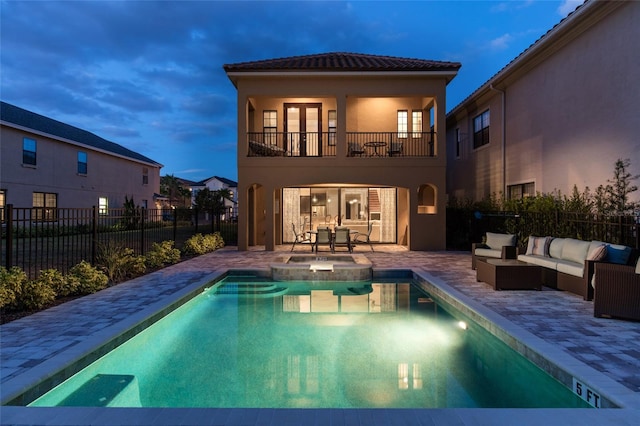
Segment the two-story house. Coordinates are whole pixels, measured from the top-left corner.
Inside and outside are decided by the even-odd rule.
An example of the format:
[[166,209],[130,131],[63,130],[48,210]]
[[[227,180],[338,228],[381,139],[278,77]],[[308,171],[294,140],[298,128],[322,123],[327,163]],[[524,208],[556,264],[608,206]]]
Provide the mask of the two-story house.
[[227,178],[217,176],[213,176],[198,182],[195,182],[189,185],[192,196],[192,205],[195,205],[195,199],[199,191],[206,188],[212,191],[227,190],[229,191],[230,198],[223,200],[226,212],[222,220],[229,220],[235,218],[237,211],[237,182]]
[[[2,102],[0,112],[0,208],[10,203],[17,207],[37,207],[36,214],[55,214],[55,208],[85,208],[96,206],[103,210],[122,207],[126,196],[138,206],[155,209],[154,198],[159,191],[161,164],[111,141],[106,140],[92,133],[4,102]],[[55,219],[41,217],[42,221]]]
[[612,178],[616,159],[630,159],[631,173],[636,174],[640,171],[640,34],[640,1],[625,2],[589,0],[554,27],[447,114],[448,167],[447,192],[451,197],[479,201],[493,194],[504,194],[508,199],[560,190],[562,194],[570,195],[575,184],[580,192],[589,187],[592,191]]
[[446,86],[457,74],[460,63],[349,53],[327,53],[223,65],[224,69],[237,90],[238,116],[238,247],[241,251],[255,245],[265,245],[266,250],[274,250],[275,246],[293,242],[295,229],[299,232],[327,225],[341,225],[365,233],[372,226],[371,241],[404,245],[413,250],[436,250],[445,248],[445,192],[446,164],[445,134]]

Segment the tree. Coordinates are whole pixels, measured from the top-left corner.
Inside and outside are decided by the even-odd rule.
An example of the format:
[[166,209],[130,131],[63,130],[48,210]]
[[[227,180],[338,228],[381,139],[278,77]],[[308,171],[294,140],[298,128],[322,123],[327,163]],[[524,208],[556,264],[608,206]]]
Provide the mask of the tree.
[[614,175],[613,180],[608,180],[609,185],[606,186],[607,193],[611,209],[611,213],[619,215],[632,214],[639,203],[629,202],[629,194],[638,190],[637,186],[632,184],[633,181],[639,179],[640,175],[632,175],[628,170],[630,166],[630,159],[624,159],[626,160],[618,159],[615,164]]
[[173,175],[167,175],[160,178],[160,192],[169,199],[169,203],[173,206],[182,207],[190,207],[191,201],[191,193],[189,189],[183,186],[183,183]]

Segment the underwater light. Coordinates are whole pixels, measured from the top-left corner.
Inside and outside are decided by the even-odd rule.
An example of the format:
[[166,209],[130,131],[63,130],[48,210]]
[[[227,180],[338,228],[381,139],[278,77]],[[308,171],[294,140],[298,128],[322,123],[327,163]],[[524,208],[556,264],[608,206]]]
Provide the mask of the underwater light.
[[463,330],[467,330],[468,327],[466,322],[462,321],[459,321],[457,324],[459,328]]

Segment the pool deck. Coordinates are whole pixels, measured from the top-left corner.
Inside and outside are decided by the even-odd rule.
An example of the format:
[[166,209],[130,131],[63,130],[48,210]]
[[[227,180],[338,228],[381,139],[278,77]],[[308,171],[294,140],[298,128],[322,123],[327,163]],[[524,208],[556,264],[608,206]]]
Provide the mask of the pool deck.
[[[640,425],[640,322],[593,318],[593,302],[585,302],[578,296],[548,289],[541,291],[495,291],[487,284],[476,281],[469,253],[455,252],[412,252],[397,245],[376,246],[373,253],[365,246],[357,247],[355,253],[366,255],[376,269],[412,269],[464,299],[466,304],[491,319],[495,324],[519,334],[521,340],[549,353],[550,357],[566,365],[567,370],[589,375],[589,384],[625,407],[620,409],[448,409],[410,410],[384,409],[290,409],[248,409],[58,408],[0,407],[0,424],[23,425],[41,424],[54,425],[106,424],[133,425],[147,424],[220,425],[372,424],[523,425],[531,424]],[[130,327],[148,320],[153,314],[227,270],[265,268],[289,254],[289,246],[283,246],[271,253],[260,247],[244,252],[229,247],[164,269],[103,291],[1,326],[0,331],[1,369],[0,396],[6,401],[57,371]],[[309,254],[308,248],[301,247],[296,253]]]

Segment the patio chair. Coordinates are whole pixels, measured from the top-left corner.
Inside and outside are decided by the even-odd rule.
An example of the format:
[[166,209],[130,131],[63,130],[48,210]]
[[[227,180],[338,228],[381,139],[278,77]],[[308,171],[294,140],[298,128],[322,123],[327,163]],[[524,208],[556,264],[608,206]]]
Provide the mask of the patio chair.
[[349,152],[348,156],[352,157],[357,155],[358,156],[362,156],[365,152],[363,148],[359,143],[355,142],[349,142],[348,147]]
[[331,250],[332,246],[332,242],[331,233],[329,228],[318,228],[317,231],[315,245],[315,250],[317,254],[320,245],[327,245]]
[[392,142],[389,147],[388,154],[390,157],[397,156],[402,156],[403,152],[403,143],[401,142]]
[[352,253],[352,247],[349,232],[349,228],[339,227],[335,229],[335,236],[332,242],[332,253],[334,253],[337,246],[342,246],[347,247],[349,252]]
[[372,232],[373,226],[373,222],[369,222],[368,226],[368,230],[366,234],[364,233],[356,233],[353,238],[352,243],[364,243],[369,244],[370,247],[372,252],[374,251],[372,244],[371,246],[370,237]]
[[595,262],[594,288],[594,317],[612,317],[640,321],[640,259],[636,267],[628,265]]
[[[296,244],[304,244],[309,243],[310,245],[311,241],[310,234],[306,233],[303,228],[303,230],[299,233],[297,231],[294,223],[292,223],[292,228],[294,235],[294,240],[293,244],[291,248],[291,251],[293,251]],[[313,247],[312,245],[312,249],[313,251]]]

